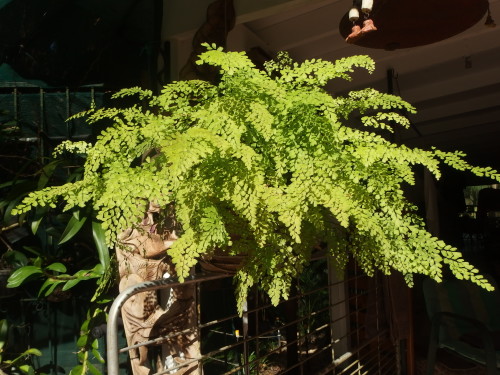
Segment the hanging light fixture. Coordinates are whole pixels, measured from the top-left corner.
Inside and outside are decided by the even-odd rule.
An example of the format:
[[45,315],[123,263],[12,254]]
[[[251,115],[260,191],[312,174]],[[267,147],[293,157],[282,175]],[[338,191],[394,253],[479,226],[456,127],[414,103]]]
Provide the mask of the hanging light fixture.
[[363,13],[368,14],[372,11],[373,7],[373,0],[362,0],[362,4],[361,9]]
[[[488,0],[355,0],[352,9],[342,17],[339,27],[339,31],[346,41],[363,47],[384,49],[391,50],[426,45],[446,39],[464,31],[476,24],[484,17],[488,9]],[[358,23],[361,18],[364,18],[362,28]],[[356,33],[355,26],[359,26],[359,30]],[[354,20],[357,11],[358,19]]]
[[363,18],[362,27],[356,22],[360,19],[360,14],[358,8],[359,0],[354,0],[353,5],[348,14],[349,21],[353,23],[352,24],[351,32],[346,38],[347,43],[354,43],[363,36],[367,33],[378,30],[377,29],[374,24],[372,19],[370,19],[370,13],[373,7],[373,0],[362,0],[360,8],[363,14]]

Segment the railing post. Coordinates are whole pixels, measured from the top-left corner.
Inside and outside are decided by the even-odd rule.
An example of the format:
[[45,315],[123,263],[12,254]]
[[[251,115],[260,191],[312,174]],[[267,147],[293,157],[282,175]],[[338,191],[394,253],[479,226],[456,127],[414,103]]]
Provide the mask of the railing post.
[[106,341],[107,345],[106,356],[107,354],[107,365],[108,375],[119,375],[119,354],[120,350],[118,346],[118,322],[121,312],[121,308],[129,298],[139,293],[147,291],[156,290],[182,285],[196,284],[202,281],[213,280],[228,277],[226,274],[215,274],[213,275],[208,275],[194,276],[187,279],[182,283],[178,282],[177,278],[162,279],[153,281],[146,281],[132,286],[124,290],[117,296],[112,305],[108,314],[107,333]]
[[127,299],[131,297],[127,292],[130,288],[125,291],[119,294],[113,303],[111,307],[108,315],[107,332],[106,338],[107,342],[107,365],[108,375],[119,375],[119,359],[118,336],[117,334],[118,330],[118,323],[119,315],[121,312],[121,308]]

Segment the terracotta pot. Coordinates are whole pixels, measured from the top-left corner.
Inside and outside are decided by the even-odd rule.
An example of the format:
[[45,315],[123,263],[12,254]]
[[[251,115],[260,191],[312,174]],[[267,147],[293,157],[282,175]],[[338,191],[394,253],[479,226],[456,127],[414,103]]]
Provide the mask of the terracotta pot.
[[220,273],[235,274],[241,267],[247,256],[241,255],[214,255],[212,257],[200,260],[200,266],[204,272],[215,273]]

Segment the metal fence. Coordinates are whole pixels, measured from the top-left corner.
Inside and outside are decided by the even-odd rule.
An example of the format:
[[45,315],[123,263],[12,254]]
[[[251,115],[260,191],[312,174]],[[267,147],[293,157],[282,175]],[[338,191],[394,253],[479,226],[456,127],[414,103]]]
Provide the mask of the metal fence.
[[68,88],[43,88],[17,82],[0,82],[0,124],[12,124],[18,128],[19,132],[16,140],[36,144],[40,156],[46,156],[52,147],[65,139],[78,140],[86,139],[92,134],[92,128],[85,123],[84,119],[75,119],[67,121],[70,116],[90,108],[91,104],[101,108],[103,104],[105,93],[102,87],[98,86],[81,87],[75,90]]
[[[389,339],[388,323],[385,318],[381,277],[367,277],[354,264],[350,265],[344,275],[339,277],[325,259],[316,259],[293,286],[292,297],[273,307],[266,296],[258,287],[249,295],[242,317],[236,314],[232,276],[223,274],[198,274],[181,284],[172,278],[142,283],[122,292],[114,302],[109,313],[107,333],[108,375],[115,375],[126,372],[119,367],[119,353],[126,353],[141,346],[153,347],[171,341],[173,337],[191,332],[200,342],[199,356],[190,359],[182,353],[165,357],[154,370],[158,374],[250,375],[259,374],[271,375],[278,374],[302,375],[345,374],[359,375],[364,374],[400,374],[401,370],[398,346]],[[128,299],[139,293],[163,290],[180,286],[193,286],[196,290],[196,323],[185,330],[165,334],[128,347],[118,348],[120,309]]]

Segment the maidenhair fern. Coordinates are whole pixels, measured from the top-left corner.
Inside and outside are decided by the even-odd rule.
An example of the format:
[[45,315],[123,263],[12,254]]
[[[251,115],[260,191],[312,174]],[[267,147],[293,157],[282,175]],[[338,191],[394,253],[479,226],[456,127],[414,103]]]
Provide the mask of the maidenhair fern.
[[353,67],[374,68],[373,60],[365,56],[350,57],[333,62],[313,60],[298,64],[284,54],[266,64],[264,71],[258,70],[243,52],[227,52],[207,44],[207,51],[200,56],[199,64],[208,64],[220,68],[220,82],[216,85],[198,80],[175,82],[165,87],[160,95],[135,88],[120,91],[114,97],[137,96],[137,104],[127,109],[92,109],[85,114],[91,124],[105,118],[113,124],[101,133],[94,144],[63,143],[55,152],[86,153],[85,175],[80,181],[31,193],[17,208],[17,213],[23,213],[38,205],[55,205],[62,200],[66,207],[92,205],[106,230],[108,246],[115,245],[118,233],[139,223],[149,201],[165,207],[173,203],[183,234],[168,251],[182,280],[201,257],[218,252],[247,255],[247,260],[237,275],[240,302],[245,298],[248,288],[257,282],[266,289],[274,303],[287,296],[292,279],[298,275],[310,258],[312,249],[320,242],[326,242],[333,259],[341,269],[351,254],[369,275],[378,270],[388,274],[393,268],[403,273],[410,284],[412,275],[419,272],[441,281],[444,262],[458,278],[469,279],[487,289],[493,288],[455,249],[429,234],[403,193],[404,184],[414,184],[413,165],[423,165],[439,178],[442,163],[500,181],[500,174],[489,168],[475,168],[466,163],[460,153],[415,149],[392,143],[376,132],[380,129],[392,131],[395,126],[407,127],[409,122],[400,112],[414,112],[412,106],[398,97],[367,89],[332,98],[322,87],[333,78],[348,79]]

